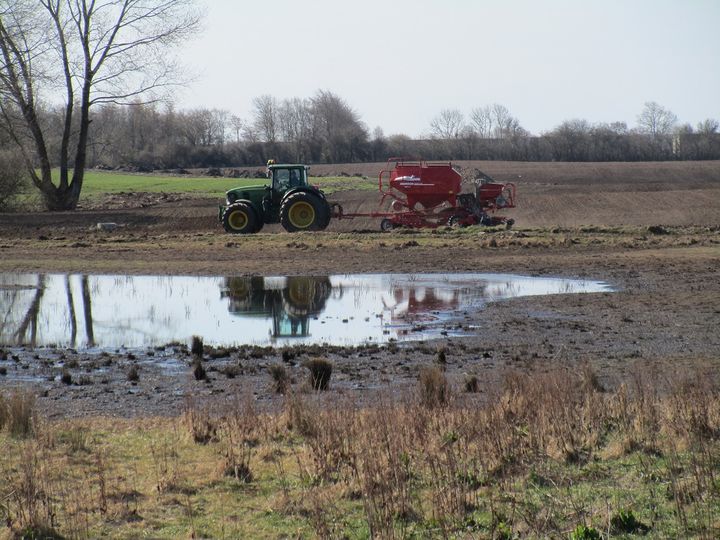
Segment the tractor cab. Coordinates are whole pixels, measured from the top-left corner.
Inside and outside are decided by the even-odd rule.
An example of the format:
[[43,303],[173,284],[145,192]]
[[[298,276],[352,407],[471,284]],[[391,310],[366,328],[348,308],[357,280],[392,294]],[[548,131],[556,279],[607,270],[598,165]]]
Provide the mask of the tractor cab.
[[268,173],[272,180],[272,191],[283,193],[289,189],[299,187],[303,187],[308,185],[308,167],[304,165],[284,165],[272,165],[268,166]]

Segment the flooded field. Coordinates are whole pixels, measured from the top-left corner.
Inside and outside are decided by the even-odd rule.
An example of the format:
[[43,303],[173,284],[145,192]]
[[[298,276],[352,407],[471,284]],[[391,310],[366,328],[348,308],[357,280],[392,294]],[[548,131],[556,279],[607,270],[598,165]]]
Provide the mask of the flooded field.
[[506,274],[395,274],[265,277],[215,277],[52,274],[0,274],[0,345],[62,346],[81,349],[155,346],[173,342],[187,343],[193,335],[202,336],[207,344],[218,346],[311,344],[350,345],[398,340],[416,340],[451,334],[461,334],[469,329],[464,323],[468,312],[481,310],[486,303],[522,296],[612,291],[607,283],[596,281],[530,277]]

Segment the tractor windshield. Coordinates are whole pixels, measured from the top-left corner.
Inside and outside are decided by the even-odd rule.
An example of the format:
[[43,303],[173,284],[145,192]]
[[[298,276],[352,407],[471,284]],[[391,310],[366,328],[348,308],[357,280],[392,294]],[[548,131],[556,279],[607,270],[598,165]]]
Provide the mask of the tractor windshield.
[[274,178],[273,182],[275,191],[285,191],[291,188],[302,186],[306,184],[304,176],[305,173],[302,169],[296,168],[290,169],[274,169]]

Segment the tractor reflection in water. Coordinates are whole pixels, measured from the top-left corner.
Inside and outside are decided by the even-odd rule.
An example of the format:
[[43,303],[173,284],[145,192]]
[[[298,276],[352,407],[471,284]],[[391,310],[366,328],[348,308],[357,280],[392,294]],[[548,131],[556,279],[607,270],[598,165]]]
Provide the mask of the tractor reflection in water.
[[254,276],[256,277],[229,277],[225,279],[225,288],[220,295],[229,300],[228,309],[230,313],[246,316],[253,316],[272,319],[272,328],[269,333],[272,339],[282,338],[309,337],[309,319],[318,316],[324,309],[332,290],[330,279],[326,276],[319,277],[309,276],[273,278]]

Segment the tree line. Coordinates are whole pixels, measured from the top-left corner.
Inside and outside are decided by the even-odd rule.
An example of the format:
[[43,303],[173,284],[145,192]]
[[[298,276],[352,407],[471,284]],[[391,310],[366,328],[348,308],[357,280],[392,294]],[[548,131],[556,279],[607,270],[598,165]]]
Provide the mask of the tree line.
[[[331,163],[382,161],[395,156],[414,156],[426,159],[510,160],[531,161],[639,161],[720,159],[719,122],[710,118],[694,126],[678,123],[671,112],[654,103],[648,103],[638,117],[638,126],[630,129],[625,122],[593,123],[583,119],[565,120],[551,131],[538,135],[531,135],[503,105],[495,104],[472,110],[468,124],[459,110],[443,110],[430,123],[428,135],[419,139],[400,134],[386,136],[380,127],[370,132],[359,116],[345,100],[329,91],[320,90],[310,98],[293,98],[281,100],[267,94],[254,99],[250,118],[242,119],[226,110],[203,108],[177,111],[174,107],[140,103],[129,106],[105,105],[93,112],[88,157],[90,166],[108,168],[128,167],[143,171],[211,167],[259,166],[271,158],[282,162]],[[57,124],[50,109],[46,123]]]

